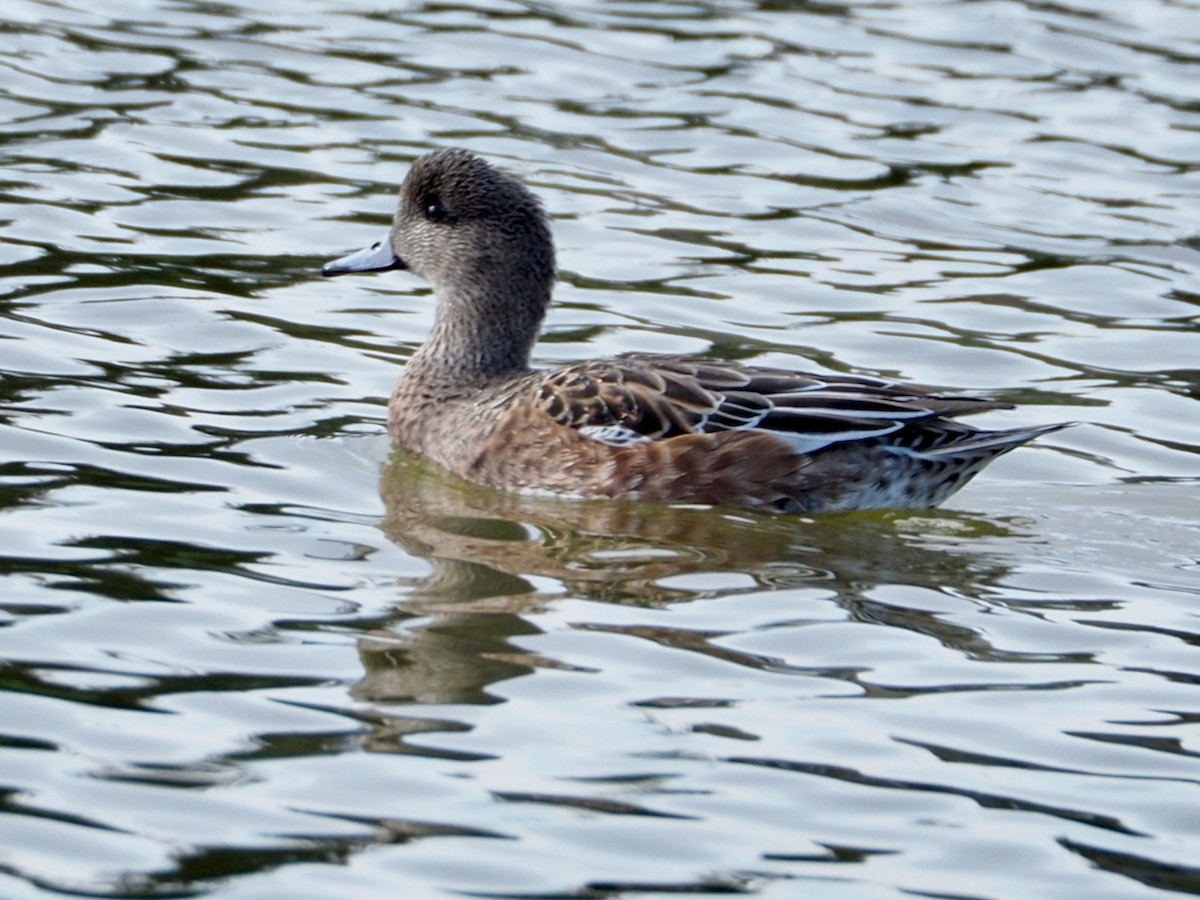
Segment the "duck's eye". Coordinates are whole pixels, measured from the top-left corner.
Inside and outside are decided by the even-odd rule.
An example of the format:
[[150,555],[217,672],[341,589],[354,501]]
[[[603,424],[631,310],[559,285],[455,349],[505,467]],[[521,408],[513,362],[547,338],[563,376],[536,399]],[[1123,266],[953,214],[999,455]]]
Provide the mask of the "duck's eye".
[[444,221],[448,218],[448,214],[440,199],[434,198],[426,203],[424,209],[424,214],[427,220],[431,222],[440,222]]

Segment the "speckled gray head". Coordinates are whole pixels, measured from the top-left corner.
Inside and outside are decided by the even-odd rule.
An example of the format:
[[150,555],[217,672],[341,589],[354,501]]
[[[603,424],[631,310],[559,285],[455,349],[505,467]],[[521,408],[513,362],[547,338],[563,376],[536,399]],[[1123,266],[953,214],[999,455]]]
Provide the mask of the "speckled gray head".
[[406,267],[429,281],[436,290],[445,288],[449,293],[477,278],[531,280],[552,282],[554,270],[554,247],[546,216],[537,198],[519,182],[465,149],[451,148],[431,152],[415,161],[400,189],[398,205],[391,230],[385,238],[360,251],[330,262],[321,271],[326,276]]

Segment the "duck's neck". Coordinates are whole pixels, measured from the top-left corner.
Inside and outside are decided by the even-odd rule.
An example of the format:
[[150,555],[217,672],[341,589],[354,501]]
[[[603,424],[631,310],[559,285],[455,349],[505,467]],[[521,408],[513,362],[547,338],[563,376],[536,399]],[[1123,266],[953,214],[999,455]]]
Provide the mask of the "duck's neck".
[[551,298],[552,278],[527,267],[504,278],[470,279],[459,276],[454,287],[435,285],[438,301],[434,327],[427,339],[406,365],[399,388],[417,389],[429,399],[438,394],[457,395],[528,370],[533,347]]

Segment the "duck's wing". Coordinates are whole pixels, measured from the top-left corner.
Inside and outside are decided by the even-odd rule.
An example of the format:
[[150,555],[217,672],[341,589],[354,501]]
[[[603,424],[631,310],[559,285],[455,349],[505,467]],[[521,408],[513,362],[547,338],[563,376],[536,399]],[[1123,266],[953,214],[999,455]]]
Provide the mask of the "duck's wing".
[[687,435],[733,431],[768,431],[787,441],[797,452],[810,454],[832,444],[880,438],[919,422],[1008,406],[986,399],[946,396],[913,386],[850,376],[817,374],[688,359],[653,357],[626,357],[575,364],[546,374],[538,384],[537,405],[560,425],[575,428],[591,439],[618,447]]

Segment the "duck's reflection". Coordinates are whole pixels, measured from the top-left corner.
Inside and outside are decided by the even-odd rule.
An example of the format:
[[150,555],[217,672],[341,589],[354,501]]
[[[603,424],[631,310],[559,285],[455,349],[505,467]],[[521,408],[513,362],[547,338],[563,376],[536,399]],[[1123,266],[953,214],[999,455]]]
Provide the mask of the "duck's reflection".
[[[488,685],[546,666],[571,666],[569,661],[545,659],[517,647],[512,638],[538,633],[533,616],[553,600],[568,597],[649,608],[735,593],[820,588],[852,618],[923,632],[974,656],[988,652],[978,633],[952,625],[931,614],[880,600],[880,587],[914,586],[985,599],[1010,570],[1004,559],[972,548],[982,539],[1012,533],[1012,524],[955,513],[860,513],[803,518],[614,501],[576,501],[505,494],[465,484],[402,452],[394,454],[381,479],[386,508],[385,534],[407,552],[430,562],[432,573],[413,582],[395,620],[365,636],[360,645],[366,675],[353,691],[356,698],[375,702],[486,703]],[[650,638],[696,649],[696,633],[650,633]]]

